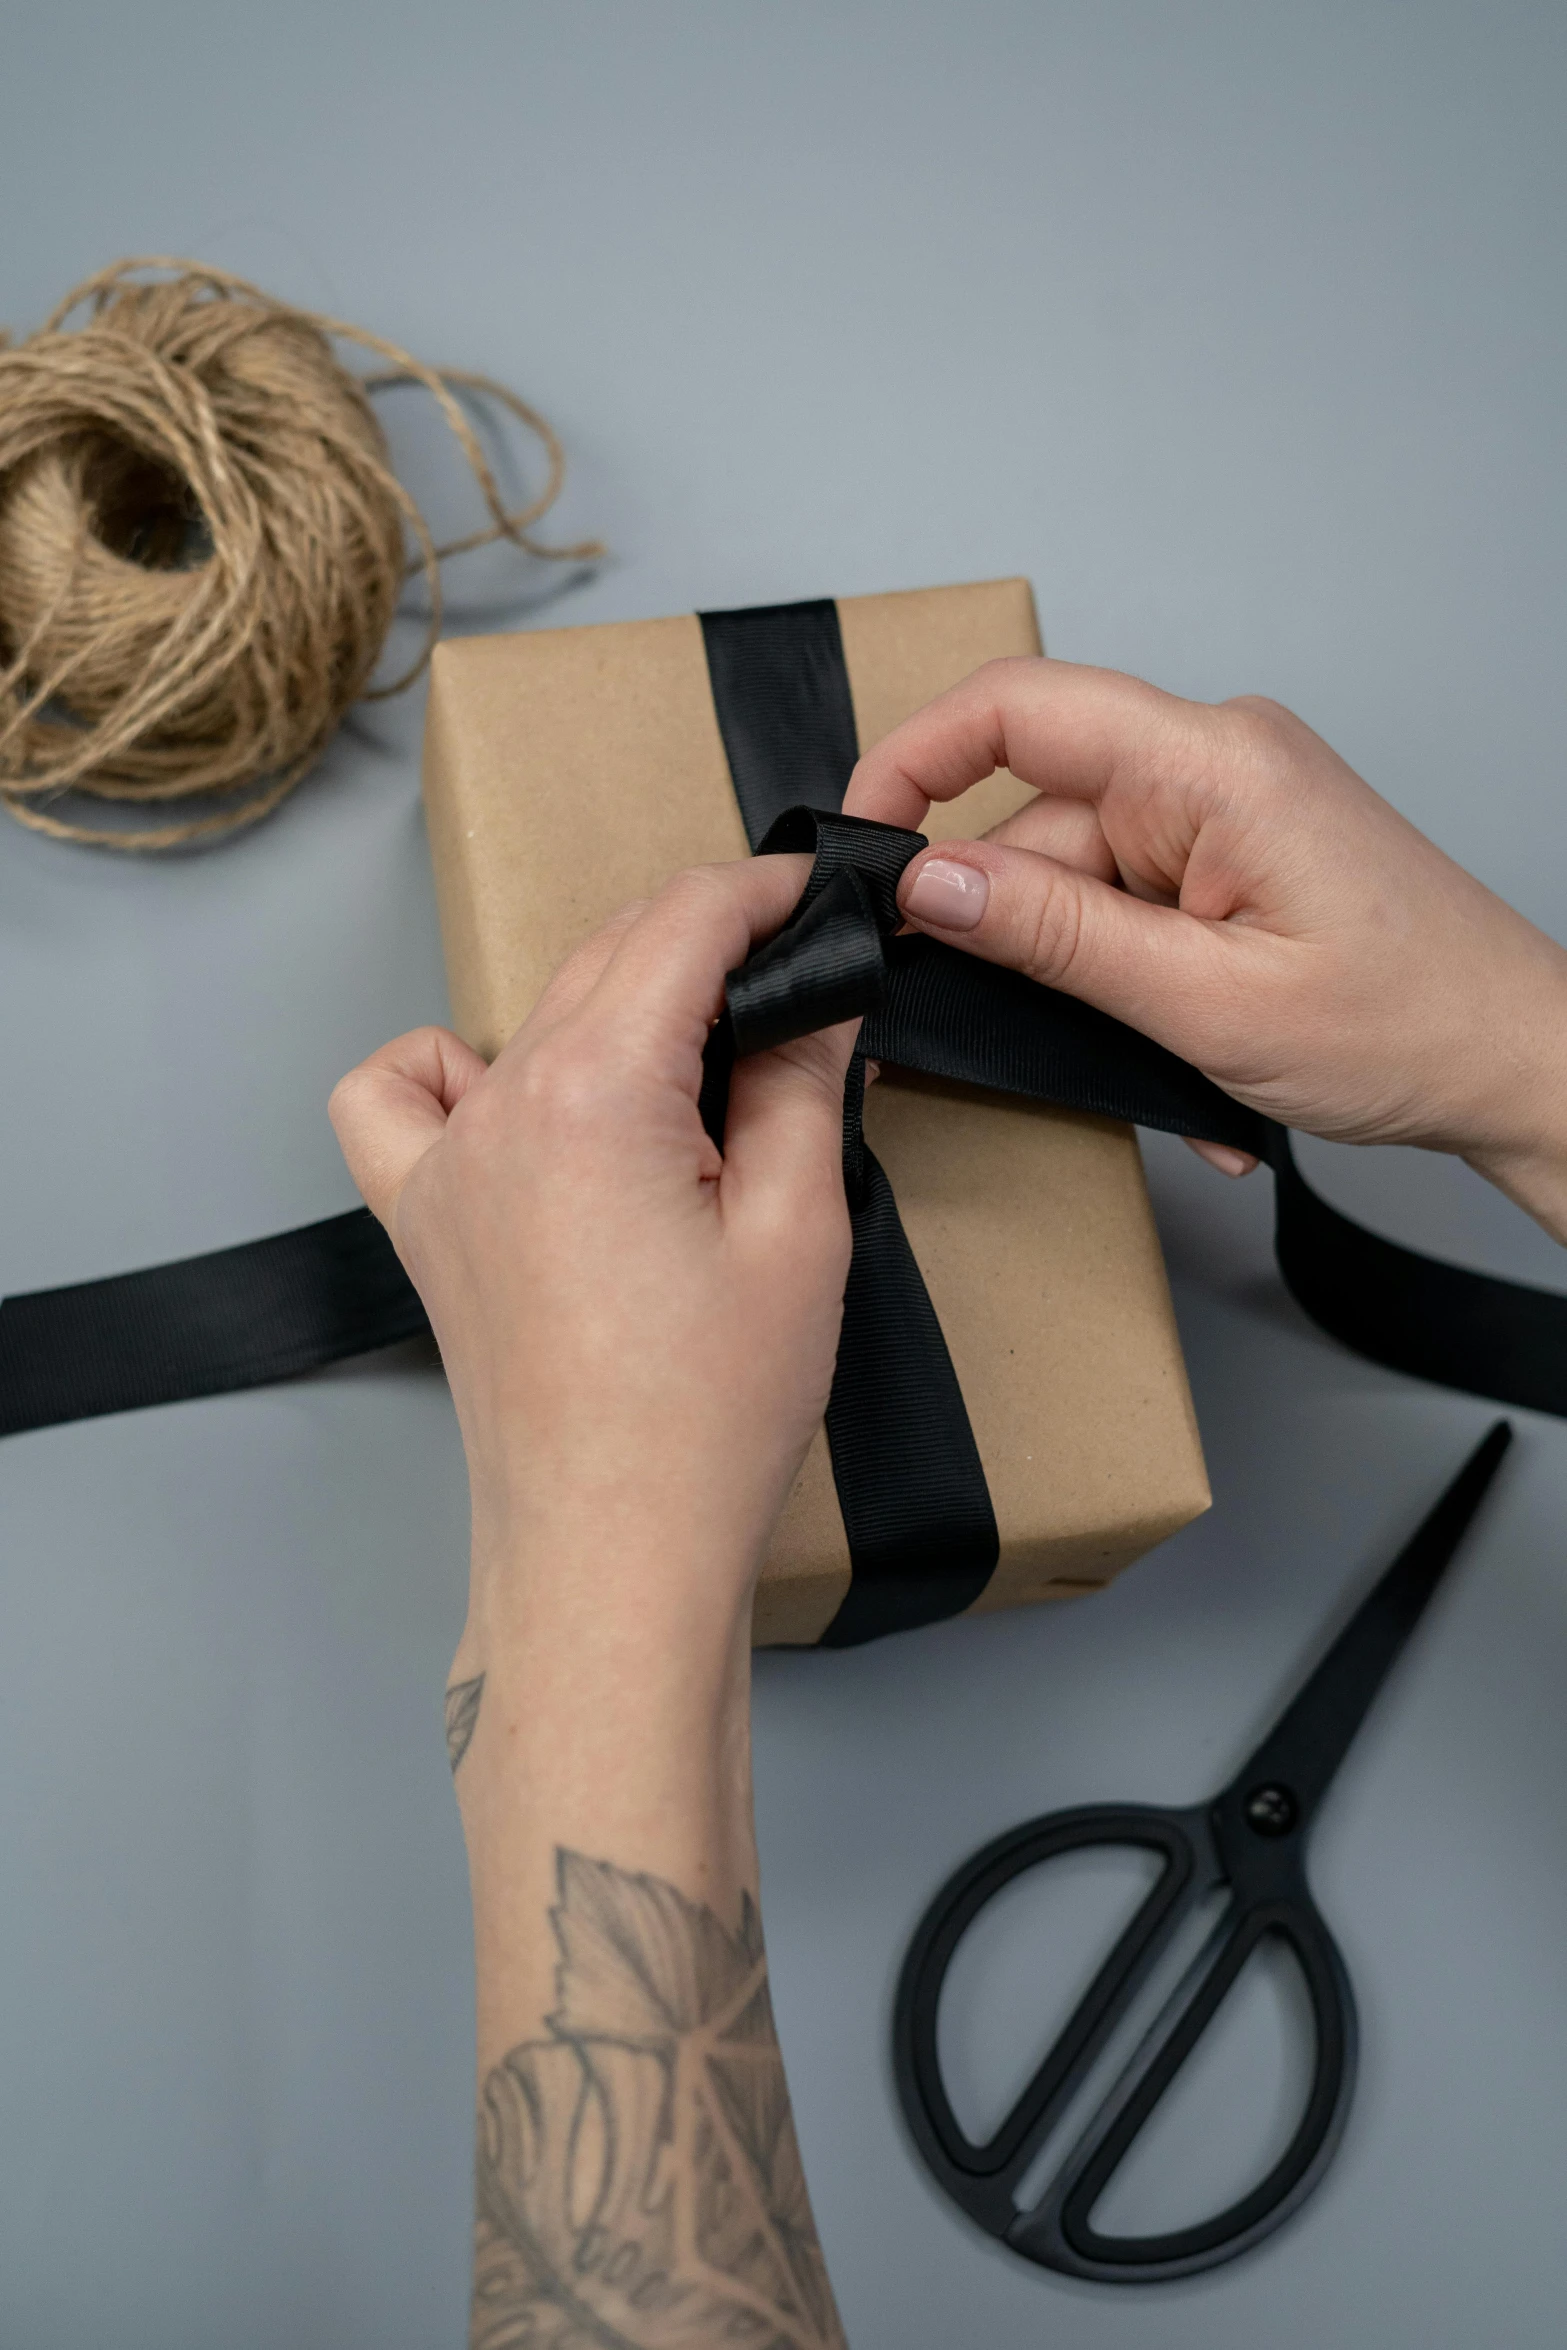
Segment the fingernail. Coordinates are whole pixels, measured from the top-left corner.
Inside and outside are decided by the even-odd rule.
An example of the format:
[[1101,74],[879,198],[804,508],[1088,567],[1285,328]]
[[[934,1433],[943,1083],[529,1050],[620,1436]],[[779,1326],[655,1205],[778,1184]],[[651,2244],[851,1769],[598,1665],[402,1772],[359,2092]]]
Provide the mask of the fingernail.
[[920,867],[904,901],[905,911],[920,920],[951,931],[969,931],[977,927],[985,912],[989,893],[989,877],[978,868],[944,859],[931,859]]
[[1198,1155],[1217,1170],[1230,1178],[1244,1177],[1255,1170],[1260,1162],[1254,1155],[1230,1146],[1187,1138]]

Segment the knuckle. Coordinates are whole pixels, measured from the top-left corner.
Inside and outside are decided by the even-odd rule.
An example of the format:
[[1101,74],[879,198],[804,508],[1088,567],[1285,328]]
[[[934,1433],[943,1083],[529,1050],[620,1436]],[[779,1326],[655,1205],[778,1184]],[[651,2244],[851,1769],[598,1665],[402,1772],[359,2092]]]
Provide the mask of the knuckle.
[[1048,881],[1030,912],[1025,929],[1023,966],[1030,978],[1049,986],[1065,986],[1080,959],[1083,934],[1082,906],[1076,891],[1053,880]]
[[1031,705],[1033,690],[1042,685],[1049,665],[1042,655],[993,656],[964,678],[939,700],[989,736],[1000,764],[1008,723],[1020,718]]
[[1138,679],[1126,680],[1128,707],[1133,719],[1114,755],[1113,780],[1116,790],[1144,803],[1155,800],[1171,776],[1202,762],[1205,746],[1204,727],[1209,725],[1209,713]]
[[655,918],[674,927],[684,939],[725,939],[736,928],[743,897],[736,879],[737,868],[720,864],[706,864],[685,868],[666,881],[655,902]]
[[1284,705],[1270,696],[1246,694],[1231,698],[1222,706],[1270,723],[1293,722],[1294,714]]
[[625,903],[568,955],[555,972],[546,994],[557,1002],[574,999],[590,987],[604,968],[621,940],[645,911],[649,900],[637,899]]
[[852,1256],[852,1227],[840,1169],[820,1172],[814,1180],[799,1179],[764,1199],[750,1203],[745,1237],[753,1260],[794,1299],[815,1299],[823,1295],[841,1296]]
[[360,1129],[373,1108],[383,1073],[377,1057],[358,1065],[343,1075],[332,1088],[327,1101],[328,1118],[339,1136]]
[[994,656],[982,664],[972,675],[973,682],[983,682],[986,688],[1000,690],[1021,679],[1039,673],[1043,666],[1041,657],[1033,655]]
[[[752,937],[775,929],[803,884],[810,860],[803,857],[773,857],[693,866],[672,877],[659,901],[679,929],[682,939],[712,953],[722,953],[730,964],[741,960]],[[799,867],[798,886],[792,883],[792,868]]]
[[474,1158],[483,1161],[505,1146],[506,1111],[504,1097],[507,1088],[498,1085],[478,1087],[460,1103],[447,1124],[444,1147],[464,1159]]
[[621,905],[588,943],[588,949],[595,950],[587,958],[595,963],[606,957],[647,912],[652,902],[648,896],[638,896]]
[[518,1102],[523,1115],[551,1138],[569,1142],[601,1132],[614,1089],[602,1055],[574,1032],[557,1032],[537,1046],[528,1056],[519,1077]]
[[450,1038],[452,1031],[434,1023],[424,1023],[390,1041],[368,1057],[361,1067],[368,1072],[392,1071],[399,1074],[412,1066],[417,1067],[438,1056],[442,1042]]
[[814,1104],[833,1121],[841,1118],[849,1053],[848,1048],[860,1025],[856,1022],[833,1030],[819,1030],[791,1040],[774,1049],[796,1074]]
[[611,949],[646,911],[650,901],[645,897],[638,897],[621,904],[572,954],[563,968],[570,970],[581,968],[596,968],[607,950]]
[[720,864],[704,864],[686,868],[671,878],[662,894],[666,902],[693,914],[713,908],[727,907],[733,896],[732,870]]
[[1241,696],[1220,706],[1229,723],[1233,741],[1242,754],[1271,773],[1284,765],[1293,753],[1301,730],[1301,721],[1286,706],[1264,696]]

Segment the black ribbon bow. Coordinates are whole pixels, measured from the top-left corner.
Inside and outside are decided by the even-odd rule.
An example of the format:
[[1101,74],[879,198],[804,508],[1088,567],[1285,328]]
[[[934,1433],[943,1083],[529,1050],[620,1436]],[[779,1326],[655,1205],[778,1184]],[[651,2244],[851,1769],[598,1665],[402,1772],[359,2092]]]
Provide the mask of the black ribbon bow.
[[[846,1645],[959,1612],[982,1591],[997,1558],[996,1522],[957,1379],[889,1186],[861,1130],[864,1056],[936,1077],[1240,1147],[1267,1160],[1276,1178],[1276,1255],[1287,1286],[1317,1324],[1360,1353],[1393,1368],[1512,1404],[1567,1416],[1567,1297],[1444,1264],[1377,1237],[1327,1205],[1298,1172],[1284,1128],[1232,1100],[1189,1064],[1093,1008],[924,937],[897,937],[896,883],[923,837],[840,814],[858,745],[835,605],[823,602],[702,616],[714,702],[748,836],[758,851],[813,850],[812,874],[789,924],[729,978],[726,1011],[708,1047],[702,1114],[720,1139],[732,1059],[856,1015],[865,1019],[846,1091],[844,1170],[855,1241],[827,1427],[854,1575],[823,1644]],[[275,1381],[427,1331],[423,1310],[381,1229],[363,1208],[281,1235],[181,1263],[0,1302],[0,1434]]]

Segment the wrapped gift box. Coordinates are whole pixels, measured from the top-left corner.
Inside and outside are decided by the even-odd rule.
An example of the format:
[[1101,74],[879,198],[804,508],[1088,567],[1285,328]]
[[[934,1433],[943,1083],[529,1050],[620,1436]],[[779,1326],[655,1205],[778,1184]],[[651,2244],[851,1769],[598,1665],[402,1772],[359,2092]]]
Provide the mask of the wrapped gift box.
[[[1207,1507],[1211,1497],[1134,1133],[1112,1122],[887,1072],[866,1098],[866,1137],[887,1172],[958,1374],[994,1505],[1001,1552],[977,1609],[1009,1606],[1088,1592]],[[424,788],[455,1026],[489,1057],[519,1026],[560,960],[628,898],[646,895],[685,864],[746,856],[748,847],[717,722],[700,620],[685,617],[443,642],[434,656],[426,732]],[[861,749],[989,658],[1040,651],[1029,584],[1015,580],[838,600],[837,613]],[[819,1432],[787,1508],[757,1595],[754,1635],[760,1643],[814,1644],[837,1613],[851,1575],[826,1440]],[[929,837],[973,837],[1025,802],[1029,790],[1001,771],[928,819]]]

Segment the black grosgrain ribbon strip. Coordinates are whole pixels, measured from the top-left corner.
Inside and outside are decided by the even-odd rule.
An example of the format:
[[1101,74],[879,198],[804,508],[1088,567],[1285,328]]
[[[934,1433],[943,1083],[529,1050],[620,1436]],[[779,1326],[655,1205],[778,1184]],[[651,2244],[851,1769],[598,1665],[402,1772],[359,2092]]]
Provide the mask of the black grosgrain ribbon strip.
[[836,602],[826,599],[700,615],[715,711],[740,811],[753,851],[780,816],[797,807],[839,813],[858,752],[858,734]]
[[[956,1372],[886,1176],[863,1136],[864,1053],[854,1052],[845,1093],[843,1165],[854,1243],[826,1429],[851,1563],[850,1588],[822,1639],[824,1646],[846,1646],[960,1613],[981,1594],[997,1562],[999,1538],[987,1484]],[[905,866],[925,843],[921,835],[803,806],[784,811],[756,843],[758,854],[809,851],[814,857],[806,888],[787,926],[727,979],[726,1008],[708,1047],[701,1108],[710,1131],[721,1144],[728,1075],[735,1057],[873,1011],[885,1002],[888,942],[900,925],[895,890]]]
[[[1435,1261],[1370,1233],[1322,1201],[1297,1170],[1285,1130],[1233,1101],[1187,1063],[1095,1010],[923,937],[896,937],[895,885],[921,837],[839,814],[858,745],[836,606],[823,602],[702,616],[717,718],[752,846],[814,850],[810,880],[790,924],[730,978],[726,1011],[709,1048],[702,1113],[720,1135],[732,1058],[862,1014],[861,1052],[920,1073],[1241,1147],[1266,1158],[1276,1177],[1276,1254],[1286,1285],[1318,1325],[1363,1355],[1407,1374],[1567,1417],[1567,1297]],[[380,1227],[362,1210],[206,1257],[0,1302],[0,1434],[273,1382],[422,1333],[427,1320]],[[960,1611],[977,1596],[995,1563],[996,1533],[982,1468],[947,1350],[886,1181],[860,1131],[863,1061],[857,1056],[845,1097],[845,1176],[855,1240],[828,1430],[853,1567],[851,1589],[826,1641],[839,1646]]]
[[0,1436],[43,1426],[273,1383],[429,1331],[425,1312],[380,1225],[362,1208],[264,1239],[137,1272],[0,1300]]

